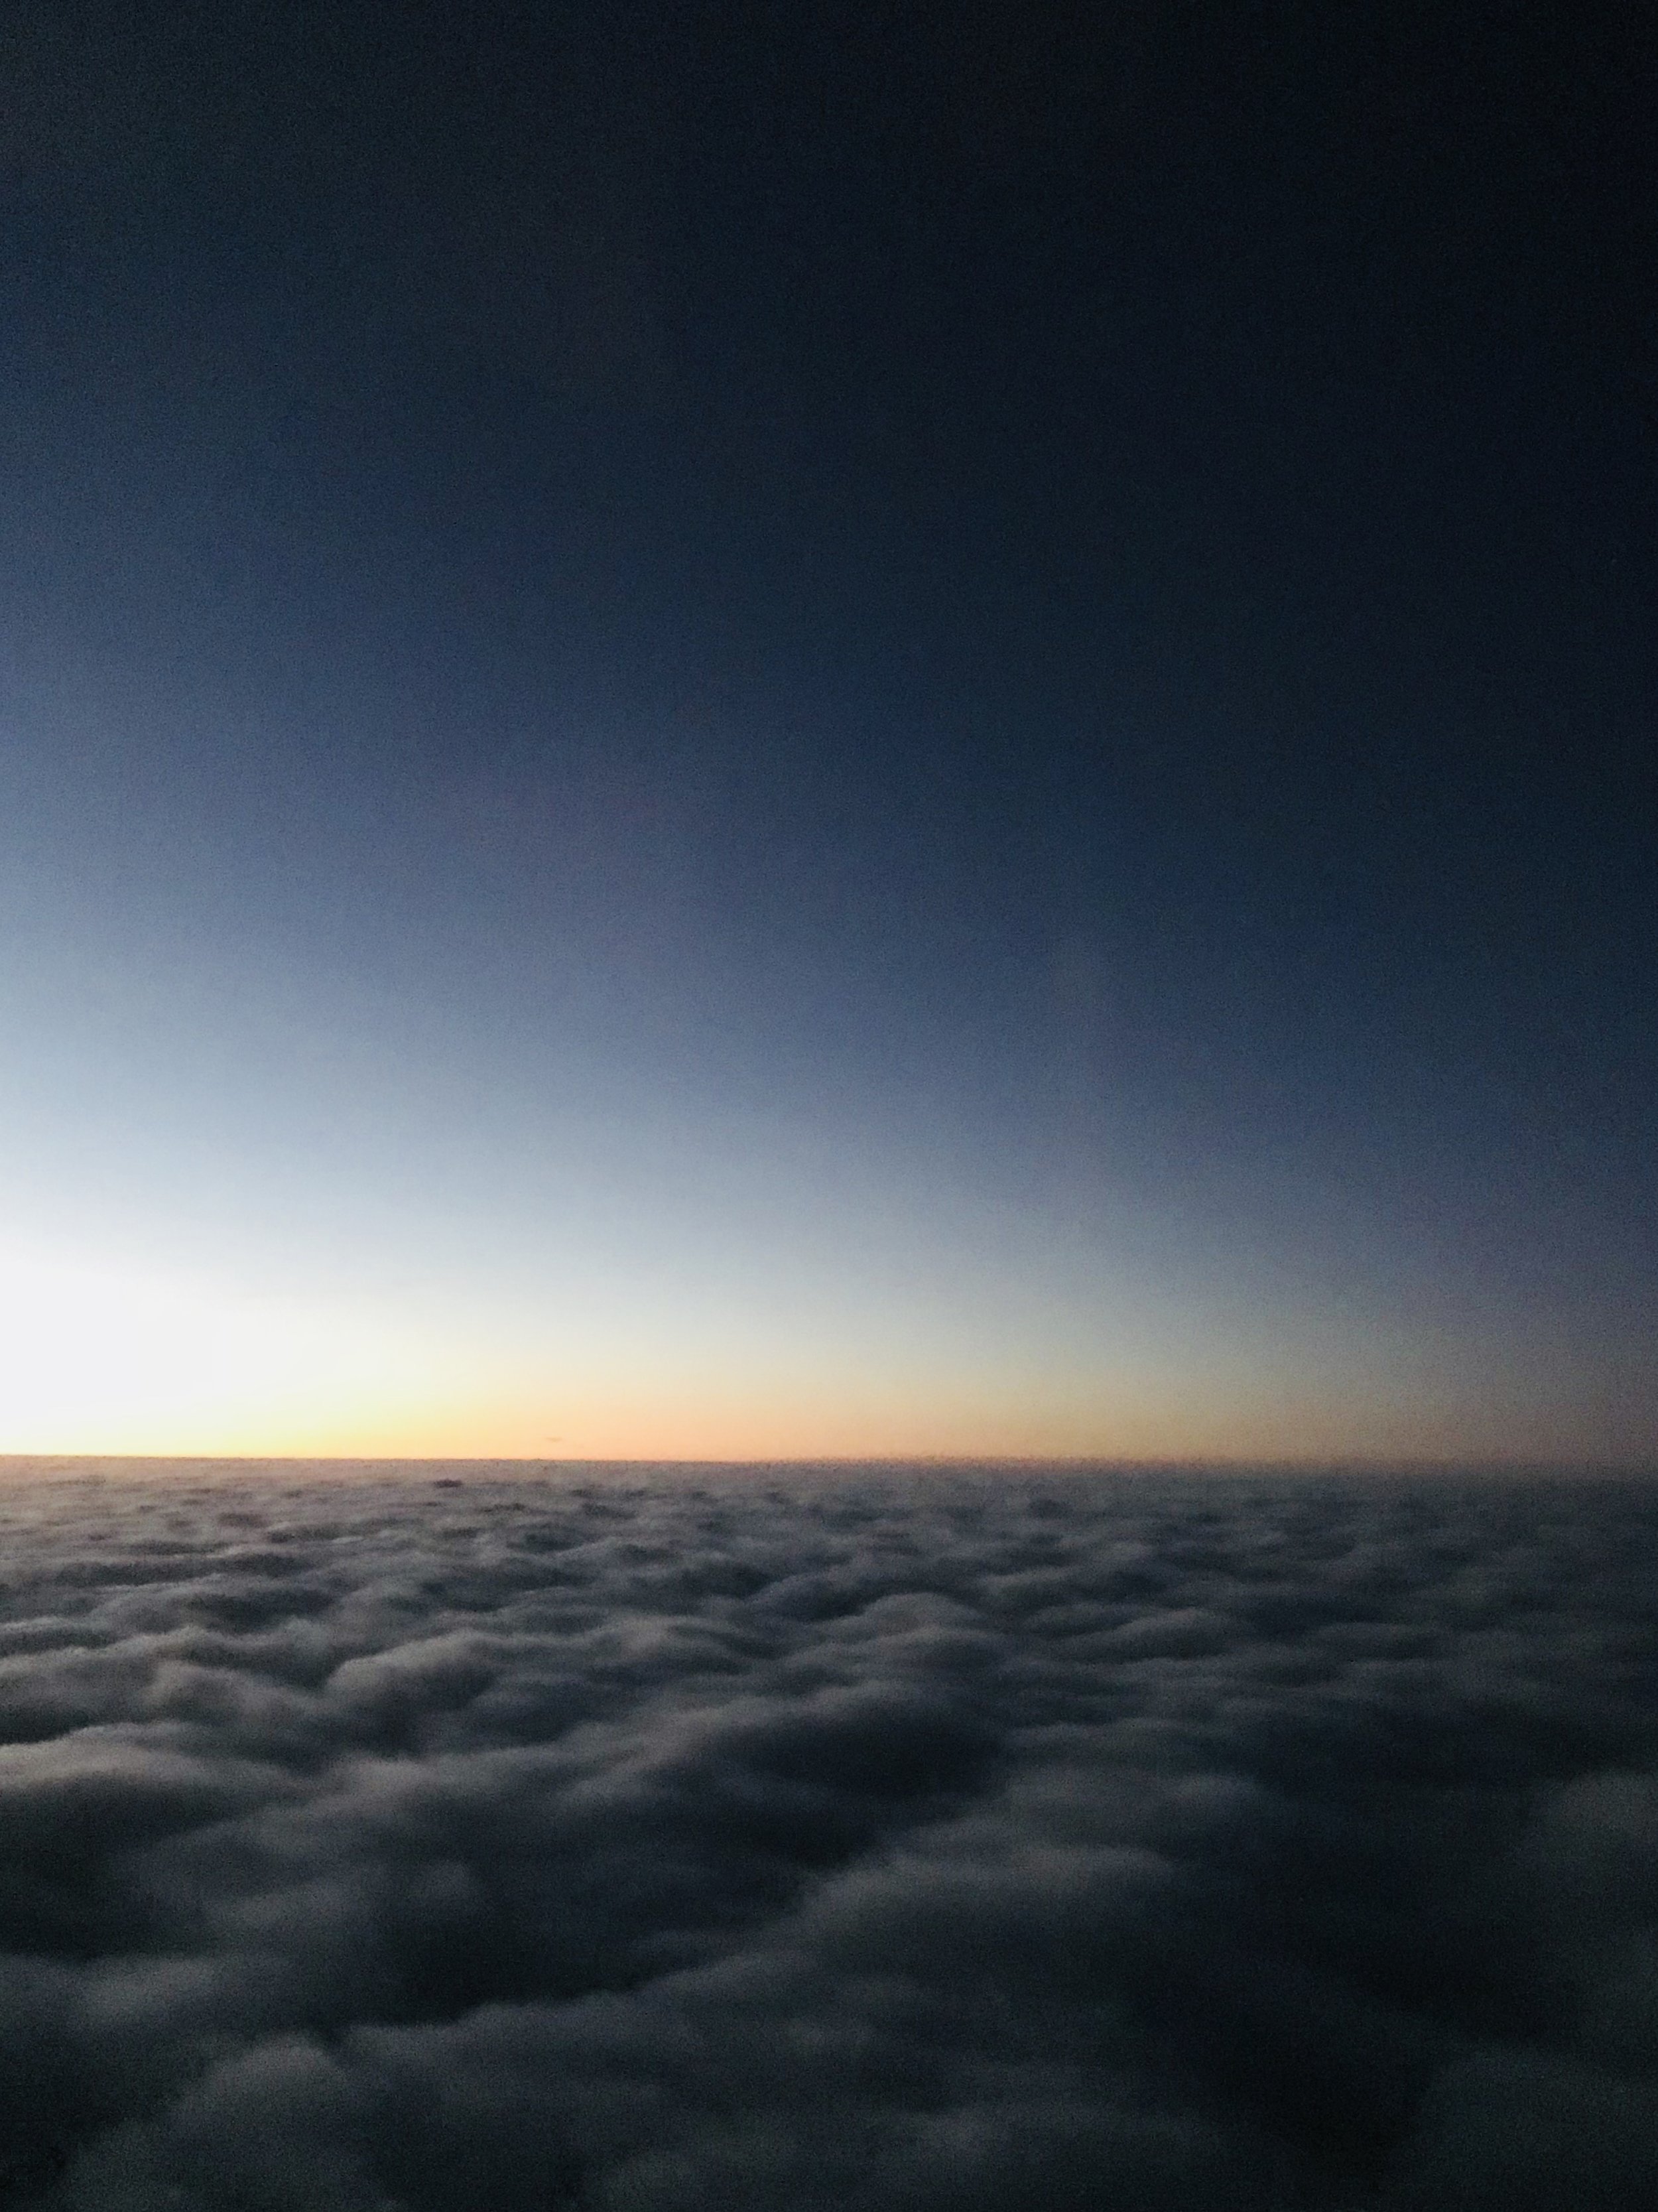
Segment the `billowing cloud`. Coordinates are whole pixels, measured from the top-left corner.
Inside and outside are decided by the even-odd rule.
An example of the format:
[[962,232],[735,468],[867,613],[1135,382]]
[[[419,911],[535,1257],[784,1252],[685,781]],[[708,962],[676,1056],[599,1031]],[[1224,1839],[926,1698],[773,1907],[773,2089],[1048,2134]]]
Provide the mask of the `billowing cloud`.
[[277,1469],[93,1481],[39,1470],[0,1494],[0,2203],[50,2212],[1127,2212],[1641,2206],[1658,2197],[1657,1506],[1638,1486],[1218,1478],[724,1474],[434,1477],[409,1468],[325,1481]]

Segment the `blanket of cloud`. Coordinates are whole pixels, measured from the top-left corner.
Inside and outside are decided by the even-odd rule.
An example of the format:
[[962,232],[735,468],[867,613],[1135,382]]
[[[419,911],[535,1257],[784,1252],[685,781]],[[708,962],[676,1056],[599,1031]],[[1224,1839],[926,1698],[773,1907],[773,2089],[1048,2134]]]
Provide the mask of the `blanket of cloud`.
[[82,2212],[512,2212],[515,2210],[962,2212],[1646,2206],[1658,2197],[1658,1484],[1259,1476],[678,1470],[172,1470],[143,1478],[13,1467],[0,1501],[0,2204]]

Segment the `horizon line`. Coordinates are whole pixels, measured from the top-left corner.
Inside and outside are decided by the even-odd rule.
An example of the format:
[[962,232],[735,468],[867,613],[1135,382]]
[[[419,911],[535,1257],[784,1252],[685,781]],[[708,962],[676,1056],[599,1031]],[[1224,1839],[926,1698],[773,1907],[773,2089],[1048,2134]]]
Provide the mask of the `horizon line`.
[[0,1451],[0,1469],[11,1465],[227,1466],[504,1468],[577,1469],[671,1468],[695,1469],[867,1468],[932,1469],[963,1468],[1120,1472],[1239,1471],[1324,1473],[1568,1474],[1658,1477],[1658,1456],[1634,1459],[1372,1454],[1291,1455],[1099,1455],[931,1453],[782,1455],[712,1457],[349,1453],[161,1453]]

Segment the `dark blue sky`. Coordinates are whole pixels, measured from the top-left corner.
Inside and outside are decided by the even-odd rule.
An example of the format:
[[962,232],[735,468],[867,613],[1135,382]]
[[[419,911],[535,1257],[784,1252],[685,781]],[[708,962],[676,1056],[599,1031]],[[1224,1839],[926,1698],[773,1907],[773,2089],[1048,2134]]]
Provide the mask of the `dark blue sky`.
[[239,9],[19,9],[5,49],[3,456],[4,1152],[24,1310],[42,1268],[60,1285],[39,1371],[73,1377],[125,1344],[189,1335],[131,1316],[263,1307],[339,1343],[485,1344],[416,1406],[401,1383],[313,1385],[308,1357],[205,1404],[187,1376],[85,1418],[76,1382],[26,1395],[15,1447],[573,1449],[1491,1451],[1645,1457],[1655,1450],[1653,1201],[1654,198],[1644,173],[1658,44],[1639,10],[1568,7]]

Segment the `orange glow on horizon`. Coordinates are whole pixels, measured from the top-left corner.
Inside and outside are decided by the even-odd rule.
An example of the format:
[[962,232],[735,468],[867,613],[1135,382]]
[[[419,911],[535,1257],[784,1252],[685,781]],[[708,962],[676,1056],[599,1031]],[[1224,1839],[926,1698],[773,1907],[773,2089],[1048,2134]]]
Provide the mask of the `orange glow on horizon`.
[[0,1454],[79,1456],[754,1462],[842,1460],[1107,1461],[1583,1458],[1583,1439],[1563,1419],[1551,1429],[1512,1404],[1470,1411],[1449,1391],[1386,1389],[1375,1380],[1291,1373],[1290,1359],[1211,1354],[1199,1376],[1102,1347],[1092,1361],[1007,1355],[994,1367],[961,1347],[879,1359],[856,1347],[709,1330],[682,1342],[659,1311],[633,1335],[531,1313],[493,1328],[337,1298],[307,1300],[56,1255],[13,1254],[0,1262]]

